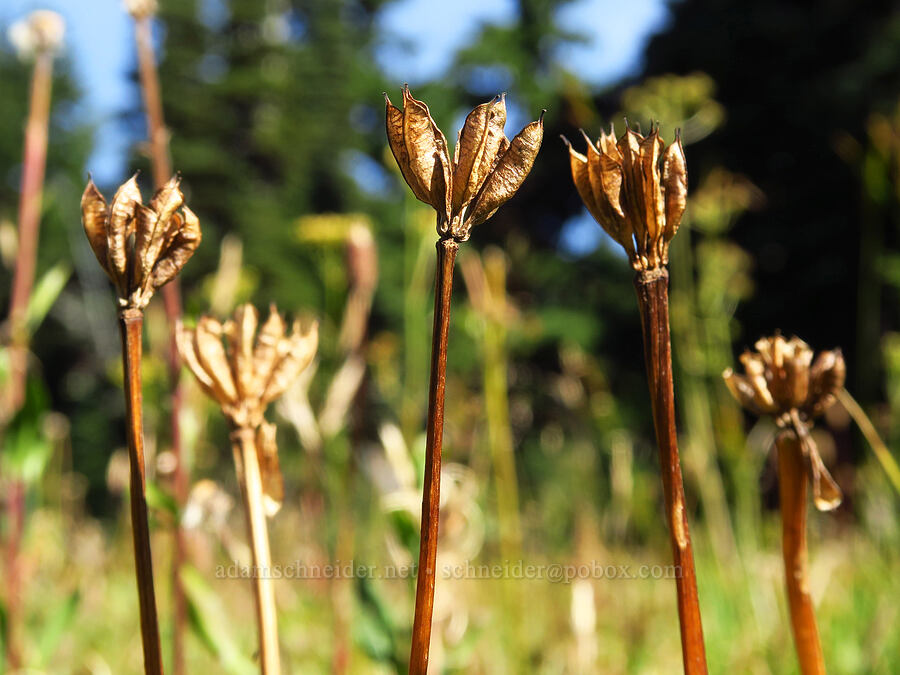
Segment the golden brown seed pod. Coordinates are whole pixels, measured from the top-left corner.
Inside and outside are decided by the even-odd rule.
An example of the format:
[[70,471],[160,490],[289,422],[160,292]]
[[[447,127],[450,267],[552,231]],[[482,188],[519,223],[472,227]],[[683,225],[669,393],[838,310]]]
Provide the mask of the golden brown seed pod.
[[668,262],[668,245],[676,233],[686,206],[687,174],[683,149],[678,131],[674,142],[667,147],[659,134],[658,127],[653,127],[647,138],[630,128],[616,142],[613,130],[608,134],[602,133],[595,145],[587,137],[587,154],[578,153],[568,140],[563,138],[569,150],[572,176],[579,194],[591,214],[610,236],[624,248],[635,270],[655,269]]
[[823,413],[835,400],[838,391],[843,387],[845,376],[845,364],[839,349],[821,352],[813,363],[813,351],[805,342],[796,337],[786,338],[777,334],[757,340],[754,351],[746,351],[740,358],[746,372],[740,375],[729,368],[723,372],[723,378],[729,390],[742,406],[758,415],[769,414],[774,416],[777,424],[793,430],[800,440],[804,453],[807,457],[815,502],[819,510],[831,510],[841,503],[841,491],[825,467],[809,432],[813,419]]
[[284,322],[273,306],[267,320],[258,331],[258,313],[250,304],[238,306],[230,320],[223,322],[202,316],[193,330],[180,325],[176,335],[179,350],[185,363],[197,379],[204,391],[219,404],[232,426],[237,429],[255,429],[264,423],[264,413],[268,404],[280,395],[310,363],[316,351],[318,337],[317,324],[312,323],[302,328],[296,322],[292,334],[286,334]]
[[156,193],[148,205],[143,205],[135,175],[119,188],[109,206],[90,179],[81,199],[83,227],[95,256],[116,287],[121,308],[144,309],[156,290],[173,279],[192,255],[201,241],[201,232],[198,218],[184,203],[179,177],[174,177]]
[[473,227],[485,221],[516,193],[532,168],[541,144],[543,133],[542,118],[528,125],[511,141],[505,136],[506,108],[504,94],[476,107],[468,116],[460,132],[452,161],[449,156],[445,137],[433,120],[427,105],[413,97],[406,85],[403,90],[404,109],[395,108],[386,94],[386,130],[389,144],[403,176],[417,198],[436,209],[438,217],[438,232],[443,237],[451,236],[458,241],[467,241]]
[[837,394],[844,386],[846,374],[846,366],[840,349],[820,352],[810,368],[809,397],[810,402],[808,413],[812,418],[820,415],[835,402]]
[[282,343],[285,347],[283,356],[275,365],[263,391],[261,399],[265,405],[281,396],[299,375],[311,363],[317,348],[318,331],[317,324],[309,324],[304,327],[299,321],[295,321],[292,333],[288,341]]

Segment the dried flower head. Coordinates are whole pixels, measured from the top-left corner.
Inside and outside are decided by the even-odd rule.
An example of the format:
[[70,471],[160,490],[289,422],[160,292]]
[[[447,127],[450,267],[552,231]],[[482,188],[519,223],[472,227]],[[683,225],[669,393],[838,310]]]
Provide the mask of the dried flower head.
[[602,133],[595,145],[586,135],[587,156],[575,151],[567,139],[563,138],[569,149],[573,180],[582,199],[594,219],[624,248],[635,270],[655,269],[668,262],[668,245],[676,233],[686,206],[687,184],[686,163],[679,132],[667,149],[657,127],[653,127],[647,138],[630,128],[616,141],[613,128],[609,134]]
[[845,362],[839,349],[820,352],[813,362],[813,351],[805,342],[796,337],[787,338],[778,334],[757,340],[754,351],[745,351],[740,357],[745,373],[740,375],[729,368],[723,372],[723,378],[731,393],[744,407],[758,415],[772,415],[780,427],[792,429],[800,440],[804,453],[808,457],[816,506],[821,510],[831,510],[839,505],[842,498],[840,490],[823,464],[817,448],[809,433],[812,421],[832,405],[845,380]]
[[86,235],[97,259],[115,285],[121,308],[144,309],[155,291],[175,277],[194,252],[201,241],[201,232],[198,218],[184,203],[183,195],[179,188],[180,178],[176,176],[156,192],[148,205],[143,206],[135,175],[119,188],[110,206],[90,179],[81,200],[82,221]]
[[316,322],[302,328],[297,320],[289,334],[286,324],[273,305],[268,318],[258,330],[258,313],[252,305],[244,304],[236,309],[232,318],[222,323],[204,315],[193,329],[179,325],[176,335],[180,354],[206,393],[218,403],[234,429],[255,429],[264,423],[264,412],[269,403],[281,396],[294,379],[309,365],[316,351],[318,339],[318,328]]
[[451,236],[458,241],[467,240],[473,227],[484,222],[515,194],[529,173],[539,150],[543,135],[542,113],[541,118],[527,125],[510,141],[505,135],[506,112],[505,95],[501,95],[475,108],[468,116],[459,134],[452,162],[445,137],[433,120],[426,104],[413,98],[405,85],[403,91],[404,110],[393,106],[386,93],[386,127],[389,144],[403,176],[417,198],[435,209],[438,216],[437,230],[442,237]]
[[38,10],[29,14],[26,18],[11,25],[8,31],[9,40],[21,58],[30,58],[42,52],[56,52],[62,47],[65,30],[65,21],[58,13],[48,10]]
[[144,19],[155,15],[158,10],[158,5],[157,0],[124,0],[123,4],[126,11],[136,20]]
[[180,322],[176,330],[177,345],[182,358],[205,392],[219,404],[234,431],[253,435],[259,462],[267,515],[272,516],[279,510],[283,497],[283,482],[278,460],[275,425],[266,422],[263,415],[269,403],[281,396],[292,382],[312,361],[318,342],[318,327],[315,322],[303,328],[295,321],[292,332],[288,335],[285,321],[272,305],[268,318],[258,330],[258,313],[252,305],[244,304],[236,309],[231,319],[221,323],[209,317],[202,317],[194,329],[185,328]]

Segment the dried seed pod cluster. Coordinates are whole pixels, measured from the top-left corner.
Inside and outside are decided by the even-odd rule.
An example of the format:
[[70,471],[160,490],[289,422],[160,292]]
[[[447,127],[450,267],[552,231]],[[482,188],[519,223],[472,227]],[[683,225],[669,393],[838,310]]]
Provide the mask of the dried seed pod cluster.
[[841,503],[841,492],[825,467],[808,431],[812,421],[834,403],[839,390],[843,387],[846,373],[844,359],[839,349],[820,352],[813,362],[813,351],[805,342],[796,337],[786,338],[777,334],[757,341],[754,351],[745,351],[740,357],[745,373],[740,375],[729,368],[722,373],[729,390],[742,406],[758,415],[772,415],[780,427],[793,429],[801,442],[804,452],[808,457],[816,506],[821,510],[831,510]]
[[467,240],[473,227],[484,222],[515,194],[531,170],[543,138],[543,117],[527,125],[510,141],[505,135],[506,111],[505,96],[501,95],[475,108],[468,116],[459,134],[452,162],[444,135],[434,122],[426,104],[413,98],[408,87],[403,87],[404,110],[394,107],[386,94],[386,127],[389,144],[403,176],[417,198],[435,209],[438,216],[437,230],[442,237],[450,236],[459,241]]
[[218,403],[233,429],[254,431],[266,495],[272,502],[280,503],[282,491],[275,439],[275,427],[265,422],[264,413],[269,403],[280,397],[293,381],[311,362],[318,347],[318,326],[314,323],[302,329],[297,321],[289,334],[285,322],[273,306],[267,319],[258,330],[259,318],[255,307],[247,304],[238,307],[231,319],[223,322],[203,316],[192,330],[179,324],[176,335],[179,352],[204,391]]
[[609,134],[602,133],[595,145],[586,135],[587,156],[575,151],[567,139],[563,138],[569,149],[573,179],[580,196],[594,219],[624,248],[635,270],[653,270],[668,262],[668,246],[677,231],[686,206],[687,186],[686,162],[680,137],[677,131],[675,141],[666,148],[656,126],[646,138],[629,127],[617,141],[612,128]]
[[134,19],[138,20],[154,16],[158,10],[158,5],[157,0],[124,0],[123,3],[125,9]]
[[194,329],[178,326],[177,336],[179,352],[205,392],[218,403],[234,428],[258,428],[264,421],[263,415],[269,403],[281,396],[294,379],[309,365],[316,351],[318,339],[318,325],[314,323],[302,329],[298,320],[289,334],[286,323],[273,306],[266,321],[258,329],[258,313],[252,305],[244,304],[236,309],[231,319],[221,322],[207,316],[201,317]]
[[135,175],[119,188],[110,206],[90,179],[81,200],[82,222],[90,244],[97,259],[116,287],[121,308],[143,310],[155,291],[175,277],[194,252],[201,241],[201,232],[198,218],[184,203],[184,198],[179,186],[180,178],[176,176],[156,192],[149,204],[143,205]]
[[65,22],[61,15],[53,11],[47,10],[38,10],[31,13],[24,19],[13,24],[8,31],[9,40],[21,58],[29,58],[41,53],[52,53],[58,51],[62,46],[65,33]]

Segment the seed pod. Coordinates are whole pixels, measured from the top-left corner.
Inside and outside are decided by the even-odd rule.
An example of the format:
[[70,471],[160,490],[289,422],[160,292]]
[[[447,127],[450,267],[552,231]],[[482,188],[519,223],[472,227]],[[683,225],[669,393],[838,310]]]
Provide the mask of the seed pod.
[[178,347],[182,357],[206,393],[218,402],[234,428],[255,428],[264,422],[263,417],[267,404],[279,396],[311,361],[317,347],[317,325],[313,324],[304,331],[299,330],[297,323],[292,335],[286,337],[284,322],[273,306],[269,316],[257,334],[258,312],[250,305],[241,305],[236,310],[231,320],[221,323],[209,317],[201,317],[193,331],[180,326],[176,335]]
[[96,257],[115,285],[121,308],[144,309],[155,290],[174,278],[196,249],[202,239],[199,221],[194,213],[184,205],[178,177],[173,177],[145,207],[142,203],[135,175],[119,188],[109,207],[90,179],[82,197],[82,220],[86,235]]
[[765,363],[761,356],[757,353],[746,351],[740,357],[741,362],[744,367],[747,379],[749,383],[753,388],[755,392],[755,400],[763,412],[774,413],[777,409],[775,402],[769,388],[766,373]]
[[454,160],[452,206],[453,212],[459,212],[472,201],[496,163],[501,146],[505,139],[504,130],[506,119],[505,94],[489,102],[478,106],[468,115],[459,136]]
[[838,507],[842,501],[842,492],[823,462],[817,447],[811,437],[807,436],[805,440],[805,451],[808,458],[812,481],[814,503],[819,511],[830,511]]
[[261,398],[267,384],[281,356],[277,347],[285,341],[286,324],[273,305],[270,309],[270,315],[260,330],[254,350],[254,373],[253,396]]
[[186,206],[182,206],[183,217],[176,214],[173,219],[162,255],[153,268],[150,284],[152,290],[158,289],[173,279],[177,275],[200,244],[202,236],[198,217]]
[[224,331],[222,325],[208,317],[201,317],[194,332],[195,350],[199,362],[211,379],[213,383],[217,401],[222,405],[235,405],[238,401],[238,395],[230,365],[223,346],[221,338]]
[[127,244],[130,236],[134,233],[136,226],[134,221],[137,208],[141,203],[141,197],[135,174],[117,190],[112,202],[107,229],[108,264],[110,272],[120,292],[120,296],[128,294],[129,289],[127,269],[128,259]]
[[640,170],[643,183],[642,188],[642,199],[644,210],[644,220],[647,225],[647,232],[651,241],[658,242],[665,227],[665,202],[662,185],[660,162],[664,144],[659,137],[657,129],[653,129],[650,135],[640,142]]
[[219,396],[216,390],[215,382],[198,359],[194,337],[194,331],[186,328],[179,319],[176,328],[176,344],[182,360],[195,377],[205,393],[218,402]]
[[564,137],[569,150],[572,175],[580,196],[597,222],[625,249],[634,268],[640,270],[654,269],[667,263],[669,243],[677,230],[686,204],[687,180],[683,150],[677,130],[675,142],[667,147],[660,136],[658,127],[653,126],[647,138],[630,128],[616,141],[613,130],[608,134],[604,132],[594,144],[587,138],[587,155],[576,152]]
[[785,404],[792,408],[801,408],[805,403],[809,394],[810,372],[810,366],[813,354],[811,349],[804,343],[796,338],[793,338],[789,353],[784,360],[785,379],[788,385],[788,394]]
[[515,136],[482,187],[475,199],[471,214],[467,219],[467,223],[454,236],[464,239],[468,237],[470,228],[483,222],[518,191],[531,169],[539,151],[543,135],[543,112],[539,120],[529,124]]
[[838,392],[843,388],[846,374],[846,366],[840,349],[821,352],[810,369],[810,390],[805,412],[811,417],[818,417],[834,403]]
[[104,271],[112,278],[108,266],[108,248],[106,228],[108,216],[108,210],[106,201],[90,178],[81,200],[82,222],[88,240],[94,254]]
[[413,98],[407,86],[403,90],[404,105],[403,116],[403,141],[408,159],[410,177],[418,183],[423,194],[428,195],[426,200],[448,223],[450,218],[450,202],[451,170],[445,137],[433,120],[426,104]]
[[543,129],[541,120],[528,125],[511,143],[504,134],[506,117],[505,96],[501,95],[475,108],[468,116],[459,134],[452,162],[449,158],[445,137],[433,120],[426,104],[412,97],[407,86],[403,90],[404,110],[393,106],[386,94],[386,132],[390,148],[405,180],[417,198],[433,207],[438,214],[438,232],[442,237],[451,236],[458,241],[467,240],[472,227],[490,218],[502,204],[510,198],[521,185],[531,168],[540,145]]
[[266,404],[280,397],[297,376],[308,366],[316,352],[318,340],[318,324],[314,322],[304,330],[301,329],[299,322],[295,322],[292,333],[289,339],[290,348],[273,370],[261,399]]
[[726,385],[733,396],[743,407],[757,414],[762,414],[764,403],[760,401],[756,391],[746,376],[735,373],[731,368],[727,368],[722,375]]
[[843,385],[845,374],[844,362],[839,350],[821,352],[813,363],[813,352],[805,342],[796,337],[786,340],[779,334],[756,341],[754,352],[746,351],[740,358],[745,370],[745,375],[736,374],[730,368],[723,371],[723,378],[729,390],[742,406],[755,413],[773,415],[778,426],[792,429],[799,440],[807,459],[815,503],[819,510],[831,510],[841,504],[841,491],[827,470],[809,431],[813,419],[823,413],[834,400],[836,393]]
[[662,161],[662,177],[665,194],[665,241],[670,242],[676,233],[686,207],[687,187],[687,176],[686,163],[680,136],[676,131],[676,140],[667,148]]
[[244,304],[235,309],[233,321],[228,324],[227,338],[232,371],[234,372],[239,396],[245,398],[254,396],[253,386],[255,376],[253,358],[254,344],[258,322],[258,315],[255,307],[249,304]]

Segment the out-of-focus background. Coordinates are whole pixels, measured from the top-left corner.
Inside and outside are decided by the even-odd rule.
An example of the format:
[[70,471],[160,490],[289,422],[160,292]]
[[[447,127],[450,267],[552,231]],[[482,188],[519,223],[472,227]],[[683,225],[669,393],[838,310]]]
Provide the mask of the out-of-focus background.
[[[435,673],[671,673],[681,666],[673,580],[621,578],[670,561],[630,268],[587,214],[572,185],[562,133],[578,146],[611,124],[659,122],[666,141],[681,127],[690,176],[689,210],[671,251],[672,320],[679,430],[711,672],[796,673],[784,595],[771,423],[745,417],[722,385],[720,374],[743,348],[778,328],[820,349],[842,346],[848,365],[848,385],[896,456],[900,442],[900,11],[888,0],[859,2],[524,0],[433,3],[422,0],[163,0],[154,31],[173,162],[203,229],[203,244],[181,274],[187,316],[225,315],[244,300],[321,320],[321,344],[315,368],[273,409],[287,498],[270,523],[274,560],[309,578],[276,582],[286,672],[405,673],[415,580],[382,574],[416,560],[434,264],[434,216],[404,185],[384,140],[382,91],[397,99],[407,81],[451,140],[472,106],[507,91],[510,136],[546,108],[544,146],[521,192],[474,234],[459,256],[450,342],[440,563],[507,566],[489,579],[438,577],[432,659]],[[137,168],[148,192],[150,176],[131,20],[115,0],[3,0],[1,32],[35,8],[56,9],[67,21],[66,49],[57,62],[38,265],[40,291],[25,406],[5,432],[0,477],[27,485],[21,561],[22,650],[33,673],[138,673],[141,650],[129,528],[119,345],[111,287],[93,257],[79,223],[79,200],[89,170],[107,196]],[[147,315],[144,403],[154,554],[164,649],[171,658],[173,526],[179,520],[188,540],[189,564],[180,571],[190,608],[186,652],[188,672],[252,673],[255,637],[250,586],[221,570],[247,558],[243,517],[223,418],[184,375],[188,401],[182,418],[192,491],[183,509],[173,501],[164,313],[155,299]],[[900,653],[899,494],[840,404],[817,425],[816,440],[846,497],[837,512],[809,514],[811,581],[830,673],[892,673]],[[3,37],[0,44],[0,294],[6,308],[16,252],[16,217],[30,66]],[[584,566],[568,583],[529,576],[521,564]],[[375,572],[331,579],[319,565],[375,565]]]

